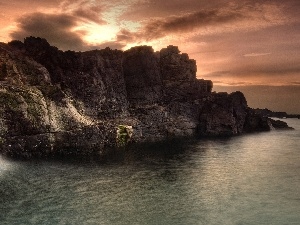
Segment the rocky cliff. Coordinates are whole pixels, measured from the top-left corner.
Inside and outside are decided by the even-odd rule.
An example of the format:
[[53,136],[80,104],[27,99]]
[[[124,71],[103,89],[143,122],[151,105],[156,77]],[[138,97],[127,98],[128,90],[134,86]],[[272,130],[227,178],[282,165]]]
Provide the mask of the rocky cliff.
[[285,118],[296,118],[300,119],[300,114],[289,114],[285,112],[280,112],[272,111],[266,108],[264,109],[255,108],[257,109],[254,109],[254,111],[255,113],[260,115],[264,117],[267,117],[282,118],[280,119]]
[[196,135],[207,136],[234,135],[249,131],[264,130],[270,130],[272,126],[270,121],[255,114],[247,105],[246,99],[241,92],[229,94],[225,93],[212,93],[213,82],[206,80],[200,80],[196,78],[196,62],[189,58],[187,54],[181,54],[176,46],[169,46],[156,53],[150,46],[135,47],[125,51],[107,49],[84,52],[62,51],[50,45],[45,39],[30,37],[21,42],[13,41],[7,44],[0,43],[0,151],[5,155],[28,157],[37,156],[79,154],[100,153],[106,149],[118,146],[124,146],[130,143],[138,142],[156,141],[172,137]]

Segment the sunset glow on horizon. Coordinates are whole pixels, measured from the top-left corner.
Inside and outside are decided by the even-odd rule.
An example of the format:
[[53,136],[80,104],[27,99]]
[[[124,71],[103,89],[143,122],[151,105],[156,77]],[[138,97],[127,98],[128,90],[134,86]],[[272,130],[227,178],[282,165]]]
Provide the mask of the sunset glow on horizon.
[[299,14],[300,4],[299,0],[288,0],[284,1],[274,0],[233,0],[228,2],[221,0],[163,0],[105,0],[101,1],[91,0],[80,0],[68,1],[50,0],[41,2],[37,0],[13,0],[9,1],[0,1],[1,12],[0,17],[0,41],[22,40],[28,36],[44,37],[51,44],[63,50],[70,50],[83,51],[108,47],[115,49],[125,50],[131,47],[139,45],[150,45],[157,51],[169,45],[177,45],[181,52],[187,53],[189,57],[196,60],[198,68],[197,77],[212,80],[215,85],[228,86],[245,86],[258,85],[281,86],[300,86],[300,18]]

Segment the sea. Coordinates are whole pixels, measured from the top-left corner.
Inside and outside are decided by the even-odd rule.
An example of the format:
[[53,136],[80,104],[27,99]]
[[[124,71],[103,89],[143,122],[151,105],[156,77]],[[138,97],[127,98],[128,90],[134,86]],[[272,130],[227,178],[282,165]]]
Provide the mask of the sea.
[[34,160],[16,160],[0,156],[0,225],[24,225],[28,224],[49,225],[57,224],[84,225],[161,225],[300,225],[300,119],[283,119],[296,130],[274,130],[269,132],[255,133],[227,138],[216,138],[212,139],[194,138],[137,146],[131,149],[123,149],[101,158],[69,158]]

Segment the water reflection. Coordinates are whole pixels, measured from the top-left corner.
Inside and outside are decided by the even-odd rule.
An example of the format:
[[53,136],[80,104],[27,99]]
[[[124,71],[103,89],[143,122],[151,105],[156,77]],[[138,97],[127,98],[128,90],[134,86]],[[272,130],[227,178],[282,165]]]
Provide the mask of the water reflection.
[[1,166],[0,187],[1,196],[0,213],[1,224],[173,224],[297,224],[300,219],[298,211],[300,207],[299,140],[297,131],[289,131],[285,133],[273,132],[249,135],[225,139],[206,139],[174,140],[170,142],[137,146],[127,149],[111,151],[102,157],[63,159],[20,161],[1,159]]

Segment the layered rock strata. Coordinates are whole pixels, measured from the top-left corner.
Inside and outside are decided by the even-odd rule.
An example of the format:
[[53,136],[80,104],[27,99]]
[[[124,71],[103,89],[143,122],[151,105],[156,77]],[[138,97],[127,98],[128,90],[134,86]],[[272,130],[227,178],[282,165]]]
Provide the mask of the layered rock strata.
[[7,44],[0,43],[0,151],[5,155],[27,157],[38,156],[42,157],[50,155],[87,154],[104,151],[109,148],[136,142],[156,141],[172,137],[196,135],[207,136],[224,136],[240,134],[247,131],[266,130],[272,129],[268,120],[267,125],[253,120],[262,118],[254,114],[253,110],[249,109],[245,98],[241,92],[229,94],[225,93],[212,93],[213,82],[206,80],[200,80],[196,78],[196,61],[189,58],[187,54],[181,54],[176,46],[169,46],[156,53],[150,46],[135,47],[125,51],[107,49],[84,52],[62,51],[50,45],[45,39],[30,37],[25,39],[23,43],[19,41],[13,41]]

